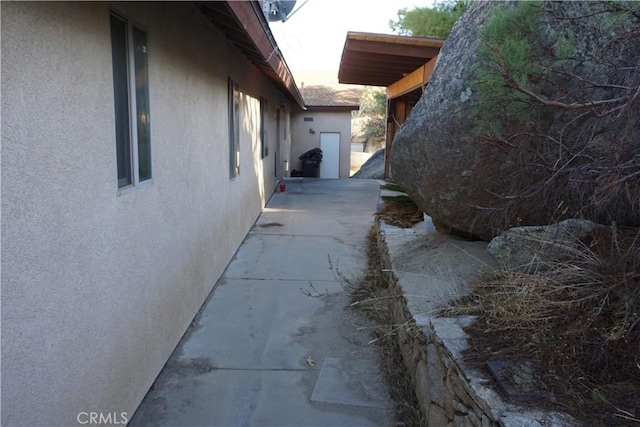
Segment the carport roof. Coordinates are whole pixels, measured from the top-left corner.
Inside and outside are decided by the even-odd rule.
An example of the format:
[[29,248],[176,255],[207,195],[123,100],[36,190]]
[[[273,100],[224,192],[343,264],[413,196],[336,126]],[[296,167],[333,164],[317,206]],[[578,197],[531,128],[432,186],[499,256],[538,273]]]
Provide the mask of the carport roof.
[[442,39],[358,32],[348,32],[343,50],[338,77],[340,83],[349,84],[356,84],[387,87],[423,65],[428,61],[438,55],[443,43]]

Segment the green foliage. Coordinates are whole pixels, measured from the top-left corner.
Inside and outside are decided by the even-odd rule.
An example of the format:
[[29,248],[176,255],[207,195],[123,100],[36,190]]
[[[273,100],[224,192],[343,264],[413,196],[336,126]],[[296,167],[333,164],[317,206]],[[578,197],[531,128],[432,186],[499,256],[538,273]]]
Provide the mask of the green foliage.
[[577,47],[575,37],[573,34],[563,31],[558,35],[555,43],[553,47],[554,53],[557,58],[564,60],[568,59],[576,53]]
[[365,115],[374,115],[383,116],[386,111],[386,95],[384,91],[371,87],[366,87],[361,91],[360,102],[360,111]]
[[600,14],[597,17],[599,27],[606,31],[616,31],[620,25],[625,23],[629,18],[630,15],[635,16],[638,20],[640,17],[640,2],[624,0],[622,1],[611,1],[604,3],[604,9],[612,13]]
[[367,140],[371,138],[382,137],[385,135],[386,111],[386,92],[377,88],[367,87],[362,90],[360,97],[360,107],[359,111],[355,112],[355,116],[364,118],[363,131],[363,137]]
[[379,189],[385,190],[399,192],[405,192],[404,188],[397,184],[392,182],[387,182],[384,184],[380,185]]
[[520,84],[527,86],[531,74],[536,71],[532,59],[532,48],[534,36],[535,21],[538,13],[537,2],[521,2],[515,7],[505,7],[497,8],[494,15],[485,27],[482,36],[483,45],[480,51],[480,56],[490,60],[478,69],[479,78],[488,78],[493,82],[503,83],[504,77],[496,67],[500,67],[500,60],[504,61],[505,71]]
[[415,207],[417,206],[415,202],[409,196],[405,195],[400,195],[390,196],[384,195],[380,197],[382,201],[386,203],[393,202],[402,205],[406,205],[410,206]]
[[[476,89],[479,95],[479,110],[483,111],[483,121],[479,124],[478,133],[487,132],[497,136],[503,136],[499,123],[505,118],[520,119],[530,118],[533,113],[531,106],[523,102],[527,98],[524,94],[513,90],[513,83],[525,89],[532,89],[532,77],[539,72],[539,68],[533,57],[534,31],[539,12],[539,2],[519,2],[516,6],[504,5],[495,9],[494,14],[484,27],[481,35],[482,44],[479,50],[480,62],[474,73],[477,79]],[[570,38],[560,49],[569,54],[571,50]]]
[[388,22],[393,31],[403,35],[438,38],[445,39],[451,31],[455,23],[469,7],[471,0],[446,0],[435,3],[433,8],[425,7],[417,7],[411,10],[406,8],[398,10],[398,20]]
[[[405,194],[400,195],[383,195],[379,198],[386,203],[392,202],[396,203],[400,205],[406,205],[418,208],[415,202],[412,198]],[[388,182],[380,186],[380,190],[385,190],[403,193],[407,192],[401,186],[392,182]]]

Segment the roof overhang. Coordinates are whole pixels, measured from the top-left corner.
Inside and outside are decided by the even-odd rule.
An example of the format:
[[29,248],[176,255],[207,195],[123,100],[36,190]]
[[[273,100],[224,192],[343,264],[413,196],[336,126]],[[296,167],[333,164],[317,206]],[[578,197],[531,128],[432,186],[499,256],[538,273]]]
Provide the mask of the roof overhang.
[[302,96],[269,28],[268,23],[262,11],[261,3],[257,1],[210,1],[208,2],[194,2],[203,15],[217,28],[223,33],[228,40],[232,43],[269,79],[293,102],[303,109],[306,109]]
[[359,105],[324,105],[326,106],[320,105],[307,105],[307,111],[331,111],[335,112],[344,111],[350,111],[359,110]]
[[343,50],[338,77],[340,83],[388,87],[418,69],[437,56],[443,43],[442,39],[357,32],[348,32]]

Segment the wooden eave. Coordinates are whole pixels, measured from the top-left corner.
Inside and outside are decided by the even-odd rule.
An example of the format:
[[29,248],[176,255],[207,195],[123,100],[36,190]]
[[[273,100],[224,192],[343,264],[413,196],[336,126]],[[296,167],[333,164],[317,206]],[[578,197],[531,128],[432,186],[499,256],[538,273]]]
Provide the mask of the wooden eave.
[[302,96],[269,28],[259,1],[210,1],[208,2],[193,2],[196,6],[209,21],[224,34],[227,39],[240,50],[245,57],[251,62],[286,95],[288,99],[296,104],[302,109],[306,108]]
[[343,50],[338,77],[340,83],[379,86],[387,87],[413,72],[437,56],[444,40],[428,38],[357,32],[348,32]]

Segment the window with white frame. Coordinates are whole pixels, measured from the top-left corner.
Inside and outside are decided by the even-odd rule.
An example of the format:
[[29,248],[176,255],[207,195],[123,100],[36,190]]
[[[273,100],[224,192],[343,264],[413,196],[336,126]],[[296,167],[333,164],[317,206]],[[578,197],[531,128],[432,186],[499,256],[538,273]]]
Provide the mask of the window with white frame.
[[151,180],[151,151],[149,97],[147,46],[147,33],[113,11],[110,16],[112,49],[116,137],[117,167],[118,189],[129,187]]
[[239,175],[240,171],[240,144],[239,140],[240,130],[240,96],[239,85],[230,78],[228,80],[228,94],[229,116],[229,139],[230,161],[230,178],[233,178]]

